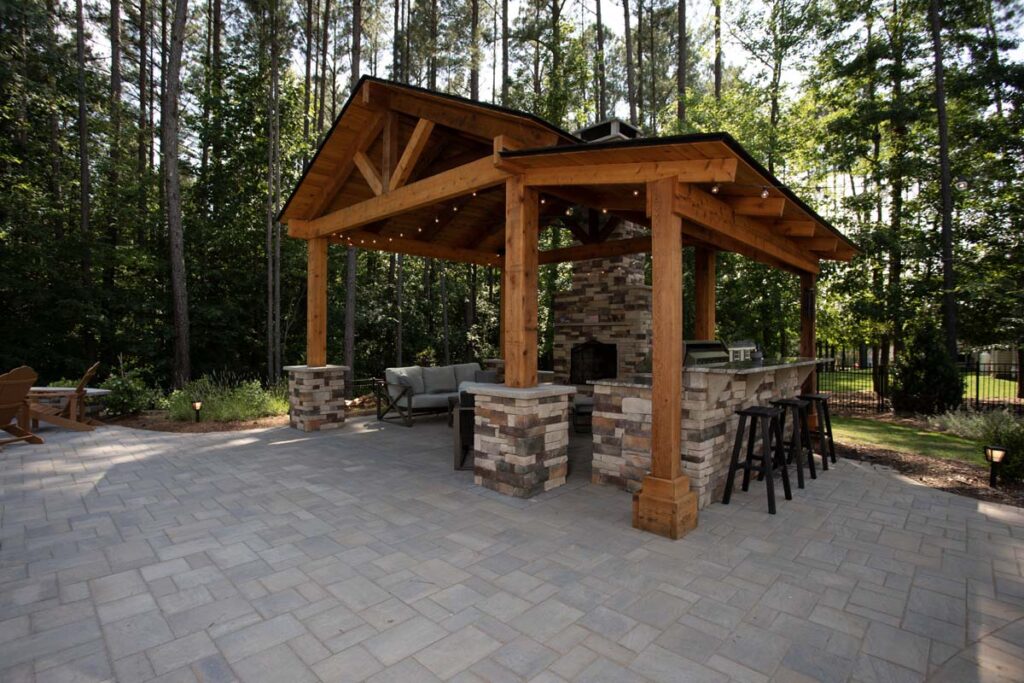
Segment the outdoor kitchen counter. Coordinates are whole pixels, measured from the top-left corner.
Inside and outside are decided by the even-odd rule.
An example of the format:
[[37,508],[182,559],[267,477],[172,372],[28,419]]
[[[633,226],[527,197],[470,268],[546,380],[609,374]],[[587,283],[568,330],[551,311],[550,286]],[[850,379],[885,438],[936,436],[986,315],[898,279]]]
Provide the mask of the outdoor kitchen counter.
[[[683,377],[681,458],[684,473],[690,477],[691,488],[697,493],[701,509],[721,498],[738,421],[736,410],[756,405],[767,405],[773,399],[798,395],[802,383],[821,359],[789,358],[725,363],[684,368]],[[593,444],[593,482],[617,485],[632,492],[638,490],[650,466],[651,422],[651,376],[642,374],[627,378],[594,381]]]

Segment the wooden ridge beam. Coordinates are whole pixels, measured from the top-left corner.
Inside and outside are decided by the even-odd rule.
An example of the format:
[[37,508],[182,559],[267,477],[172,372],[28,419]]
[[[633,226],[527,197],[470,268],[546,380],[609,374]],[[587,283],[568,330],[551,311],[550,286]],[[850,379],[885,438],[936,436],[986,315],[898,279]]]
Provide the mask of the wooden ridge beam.
[[400,187],[391,192],[377,196],[308,221],[289,223],[289,236],[306,239],[344,232],[396,215],[446,201],[456,197],[503,183],[508,174],[494,167],[492,158],[488,156]]
[[786,202],[785,198],[779,197],[763,198],[759,197],[727,197],[724,201],[730,205],[736,215],[768,217],[781,217],[785,209]]
[[[715,198],[710,194],[690,184],[677,184],[673,205],[674,212],[684,218],[726,238],[732,242],[744,245],[755,253],[759,253],[790,266],[798,271],[814,273],[820,272],[816,256],[800,247],[792,241],[776,234],[766,225],[746,216],[736,214],[731,206]],[[718,247],[721,240],[706,240]]]
[[353,162],[376,196],[383,194],[383,181],[372,161],[364,151],[358,150],[353,157]]
[[435,125],[432,120],[420,118],[399,160],[389,181],[389,191],[392,191],[405,184],[417,162],[421,157],[425,149]]
[[331,237],[330,241],[369,250],[410,255],[466,263],[474,263],[479,265],[501,267],[503,259],[495,252],[488,252],[445,245],[413,239],[381,235],[358,230],[345,233],[344,237]]
[[[684,182],[734,182],[736,177],[737,159],[716,159],[628,163],[574,165],[530,168],[525,166],[524,177],[527,184],[533,186],[639,184],[658,179],[675,177]],[[506,161],[524,163],[519,158],[513,158]]]
[[[306,214],[310,219],[321,215],[330,205],[333,199],[345,184],[355,168],[354,159],[348,159],[343,164],[332,176],[329,182],[322,190],[318,198],[312,202],[310,209]],[[356,145],[356,152],[367,150],[379,136],[384,127],[384,115],[378,115],[367,129]]]
[[539,264],[549,264],[618,256],[639,253],[649,253],[651,249],[651,236],[640,236],[631,238],[612,240],[603,242],[577,245],[539,252]]

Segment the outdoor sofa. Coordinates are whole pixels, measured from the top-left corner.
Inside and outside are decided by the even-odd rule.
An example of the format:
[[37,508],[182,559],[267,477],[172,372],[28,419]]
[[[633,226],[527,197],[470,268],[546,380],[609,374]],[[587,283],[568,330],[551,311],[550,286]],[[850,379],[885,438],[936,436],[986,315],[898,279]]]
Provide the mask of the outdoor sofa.
[[[414,416],[449,412],[457,403],[460,387],[469,382],[496,382],[494,371],[483,371],[477,362],[434,367],[411,366],[385,369],[385,378],[377,381],[376,390],[377,420],[400,419],[408,426],[412,426]],[[391,418],[387,417],[393,411],[398,413]]]

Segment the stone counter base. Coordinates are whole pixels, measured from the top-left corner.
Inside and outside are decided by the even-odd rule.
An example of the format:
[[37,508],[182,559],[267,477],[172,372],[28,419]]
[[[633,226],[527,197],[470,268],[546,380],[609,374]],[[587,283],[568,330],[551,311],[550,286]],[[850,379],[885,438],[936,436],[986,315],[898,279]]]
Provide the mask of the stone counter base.
[[[737,410],[757,405],[768,405],[770,400],[798,395],[802,383],[814,366],[786,368],[742,375],[684,372],[682,412],[682,472],[689,477],[692,490],[698,495],[700,509],[721,498],[728,470],[728,464],[738,424]],[[593,417],[593,462],[592,479],[593,483],[614,485],[632,492],[638,491],[650,467],[651,433],[651,388],[637,385],[612,385],[597,383],[595,387],[595,403]]]
[[348,370],[346,366],[327,365],[318,367],[298,366],[288,366],[284,368],[288,375],[289,421],[291,427],[306,432],[325,430],[342,426],[345,420],[345,380]]
[[476,385],[471,390],[475,397],[474,477],[477,484],[504,494],[526,498],[562,485],[566,482],[568,460],[569,426],[569,400],[573,392],[571,387],[537,387],[530,389],[510,389],[501,385]]

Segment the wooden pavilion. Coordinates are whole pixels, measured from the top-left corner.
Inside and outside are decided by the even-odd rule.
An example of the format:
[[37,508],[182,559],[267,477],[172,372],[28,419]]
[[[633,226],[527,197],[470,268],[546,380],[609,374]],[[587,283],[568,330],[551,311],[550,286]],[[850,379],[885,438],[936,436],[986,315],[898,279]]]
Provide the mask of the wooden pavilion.
[[[687,478],[680,474],[683,277],[682,247],[696,246],[696,337],[715,337],[715,251],[730,251],[798,275],[801,282],[801,356],[814,356],[815,281],[821,259],[849,260],[857,248],[754,160],[729,134],[720,133],[589,143],[530,114],[365,76],[360,81],[280,214],[291,237],[308,241],[307,372],[326,365],[328,246],[333,243],[502,268],[501,330],[506,389],[527,390],[537,386],[538,265],[645,252],[652,252],[653,378],[651,470],[639,498],[647,511],[639,526],[663,533],[686,515]],[[579,245],[540,252],[538,232],[556,221],[564,224],[567,214],[587,219],[567,222]],[[649,228],[649,234],[627,239],[609,239],[607,214]]]

